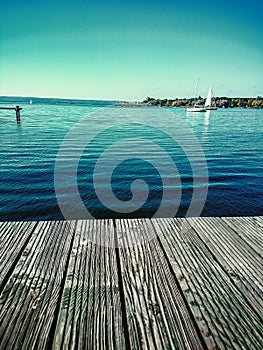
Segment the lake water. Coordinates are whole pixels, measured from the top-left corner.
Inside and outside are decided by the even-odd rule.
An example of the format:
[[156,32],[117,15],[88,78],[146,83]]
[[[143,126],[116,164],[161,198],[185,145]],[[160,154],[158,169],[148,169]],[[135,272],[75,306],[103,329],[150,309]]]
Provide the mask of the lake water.
[[[0,110],[1,173],[0,194],[0,220],[33,220],[94,217],[98,218],[119,217],[186,216],[192,215],[215,216],[263,215],[263,170],[262,166],[263,144],[263,110],[241,109],[221,109],[208,113],[186,114],[185,109],[143,108],[112,108],[113,102],[46,99],[32,99],[33,103],[29,104],[30,98],[0,98],[0,106],[14,106],[18,103],[23,109],[21,113],[21,125],[17,125],[14,111]],[[163,211],[157,212],[161,206]],[[192,206],[194,210],[188,210]]]

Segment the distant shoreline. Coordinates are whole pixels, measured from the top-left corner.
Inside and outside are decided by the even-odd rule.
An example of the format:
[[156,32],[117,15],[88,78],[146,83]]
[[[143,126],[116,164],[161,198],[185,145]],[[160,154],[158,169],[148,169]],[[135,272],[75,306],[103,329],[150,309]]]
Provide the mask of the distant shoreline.
[[[161,99],[157,98],[147,97],[145,100],[132,102],[128,101],[122,101],[115,104],[118,106],[134,106],[139,107],[144,106],[167,107],[186,107],[192,104],[194,100],[193,98],[185,98],[165,99]],[[256,98],[242,98],[236,97],[238,98],[222,97],[214,97],[214,102],[218,108],[244,108],[263,109],[263,97],[259,96]],[[206,99],[199,97],[195,102],[199,105],[204,105]]]
[[[0,104],[29,103],[32,99],[32,103],[35,104],[48,102],[52,104],[67,104],[71,105],[78,104],[88,105],[89,102],[96,103],[96,102],[100,105],[108,105],[132,107],[145,107],[149,106],[158,107],[186,107],[193,104],[194,102],[201,105],[205,104],[205,98],[199,97],[197,100],[193,98],[185,98],[163,99],[148,97],[142,101],[126,101],[118,99],[112,100],[103,100],[85,99],[63,98],[41,97],[33,97],[11,96],[0,96]],[[219,108],[242,108],[263,109],[263,97],[259,96],[255,98],[251,97],[214,97],[215,104]]]

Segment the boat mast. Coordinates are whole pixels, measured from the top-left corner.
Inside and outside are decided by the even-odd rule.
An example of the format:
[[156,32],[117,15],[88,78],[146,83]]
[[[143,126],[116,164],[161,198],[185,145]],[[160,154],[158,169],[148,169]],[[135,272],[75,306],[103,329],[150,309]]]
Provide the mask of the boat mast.
[[194,94],[193,100],[194,104],[197,104],[198,97],[199,83],[199,78],[198,76],[197,81],[194,92],[193,96]]

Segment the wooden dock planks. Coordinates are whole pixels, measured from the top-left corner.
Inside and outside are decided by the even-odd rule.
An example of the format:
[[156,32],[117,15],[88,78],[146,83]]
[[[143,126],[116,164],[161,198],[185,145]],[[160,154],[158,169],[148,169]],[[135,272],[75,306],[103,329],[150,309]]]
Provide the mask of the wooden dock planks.
[[[151,220],[170,261],[172,268],[175,273],[200,330],[208,348],[233,349],[261,349],[263,336],[262,321],[260,317],[247,302],[240,291],[235,285],[229,275],[229,271],[223,268],[214,256],[215,246],[211,247],[211,251],[207,248],[209,240],[213,238],[206,236],[206,242],[202,241],[195,231],[199,229],[200,220],[203,223],[202,232],[207,231],[204,222],[213,222],[216,227],[220,224],[220,218],[218,224],[215,219],[201,218],[197,220],[191,220],[187,223],[187,219],[165,219]],[[231,254],[227,258],[231,260]]]
[[[244,230],[244,226],[242,220],[240,220],[242,229],[240,235],[235,231],[221,219],[217,218],[200,218],[197,220],[192,222],[192,226],[196,232],[213,254],[214,258],[219,262],[235,284],[240,290],[249,300],[252,306],[263,316],[263,300],[262,296],[263,292],[263,259],[260,255],[256,254],[254,249],[249,245],[247,243],[247,239],[244,240],[241,235]],[[246,236],[254,237],[256,225],[253,225],[253,230],[247,226],[246,231]]]
[[[121,349],[126,349],[125,342],[121,306],[116,255],[114,244],[114,230],[112,220],[102,220],[100,221],[93,220],[89,221],[78,221],[72,250],[60,307],[54,342],[53,349]],[[106,247],[103,245],[105,232],[112,241],[111,247]],[[94,244],[95,241],[100,242],[102,245]]]
[[222,220],[224,222],[234,231],[253,249],[263,258],[263,218],[261,217],[223,217]]
[[261,349],[263,339],[262,316],[262,237],[263,217],[248,217],[242,218],[144,219],[90,220],[46,222],[0,222],[0,286],[1,290],[0,305],[0,349],[139,349]]
[[18,222],[0,222],[0,290],[2,289],[4,281],[8,276],[13,267],[16,262],[17,258],[23,253],[24,248],[28,241],[36,225],[36,222],[24,222],[26,223]]
[[1,296],[0,305],[0,349],[43,349],[48,346],[51,329],[59,296],[64,273],[74,229],[75,222],[60,221],[58,222],[39,222],[22,254],[19,259],[15,268],[6,284]]
[[[185,304],[176,282],[175,277],[171,272],[165,257],[156,237],[153,239],[153,227],[150,220],[145,219],[141,220],[117,220],[116,225],[117,233],[121,232],[124,238],[120,242],[120,246],[127,246],[120,249],[120,257],[125,299],[126,313],[128,322],[130,341],[132,349],[203,349],[203,345],[197,330]],[[140,239],[142,237],[142,241],[136,245],[134,243]]]

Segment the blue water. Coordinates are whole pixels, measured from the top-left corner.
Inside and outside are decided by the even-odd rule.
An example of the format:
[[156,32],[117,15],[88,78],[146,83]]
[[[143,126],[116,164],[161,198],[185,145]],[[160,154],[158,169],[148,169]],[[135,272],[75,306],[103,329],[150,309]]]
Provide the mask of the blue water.
[[[176,216],[186,216],[191,202],[195,201],[202,216],[224,216],[263,215],[263,170],[262,165],[263,143],[263,111],[248,109],[220,109],[209,113],[186,114],[185,109],[170,109],[168,114],[163,115],[163,108],[148,108],[146,114],[136,107],[128,116],[124,108],[110,108],[115,102],[47,99],[33,99],[33,105],[29,104],[30,98],[0,98],[0,106],[21,106],[21,124],[17,126],[14,111],[0,110],[0,157],[1,161],[0,204],[0,220],[30,220],[61,219],[65,218],[65,207],[62,211],[58,196],[63,200],[63,207],[67,206],[66,218],[85,218],[85,213],[79,210],[74,188],[71,183],[73,166],[72,159],[76,161],[77,190],[83,205],[92,216],[97,218],[120,217],[153,217],[162,204],[168,211],[171,206],[177,206]],[[202,167],[201,151],[204,152],[208,175],[207,179],[201,173],[197,175],[199,184],[195,184],[193,165]],[[105,160],[94,178],[94,170],[104,151],[118,142],[122,142]],[[180,188],[181,193],[169,199],[164,199],[163,185],[165,181],[175,190]],[[97,197],[96,187],[111,202],[110,192],[107,187],[108,181],[117,200],[107,205]],[[131,189],[132,184],[137,178],[147,183],[148,191],[145,202],[139,203],[145,186],[142,182]],[[164,154],[168,154],[177,168],[179,182],[173,183],[175,173]],[[56,170],[60,163],[59,191],[54,184],[54,174]],[[162,132],[166,128],[177,131],[176,140]],[[119,160],[119,162],[110,175],[107,166]],[[159,149],[144,144],[145,139],[158,145]],[[196,186],[200,187],[200,196],[193,199]],[[82,123],[80,128],[72,135],[76,123]],[[201,198],[207,188],[208,192],[204,202]],[[65,142],[66,134],[70,138]],[[185,128],[178,121],[179,117]],[[151,119],[151,126],[146,125]],[[182,150],[182,143],[186,148]]]

